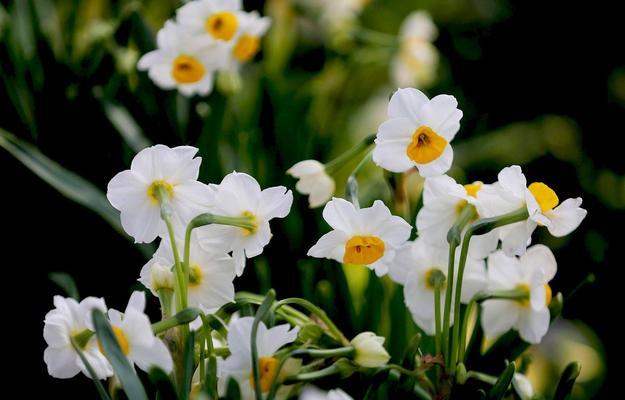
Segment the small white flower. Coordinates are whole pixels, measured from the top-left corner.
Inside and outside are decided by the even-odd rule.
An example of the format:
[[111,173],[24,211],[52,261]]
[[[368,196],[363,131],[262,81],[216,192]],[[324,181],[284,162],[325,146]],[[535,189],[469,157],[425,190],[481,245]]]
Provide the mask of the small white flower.
[[261,17],[256,11],[241,15],[241,24],[238,35],[233,40],[233,45],[229,53],[224,69],[229,70],[237,70],[241,64],[248,62],[254,58],[260,48],[262,36],[267,32],[271,24],[271,19],[268,17]]
[[527,186],[527,181],[519,166],[514,165],[503,169],[498,175],[498,181],[494,184],[486,187],[478,193],[478,212],[485,217],[495,217],[526,207],[530,216],[527,220],[499,228],[499,235],[502,241],[502,249],[509,255],[520,255],[524,253],[531,239],[531,235],[538,225],[545,226],[553,236],[560,237],[567,235],[578,227],[587,214],[586,210],[580,207],[582,203],[582,198],[570,198],[558,205],[559,201],[557,194],[552,189],[542,182],[535,182]]
[[334,229],[323,235],[313,247],[309,249],[308,255],[312,257],[333,259],[339,262],[347,264],[365,265],[376,272],[378,276],[386,275],[390,264],[394,258],[395,250],[409,239],[412,227],[401,218],[393,215],[382,201],[376,200],[372,207],[356,209],[352,203],[340,198],[335,198],[327,203],[323,211],[323,218]]
[[314,208],[322,206],[330,200],[335,190],[335,182],[333,178],[327,174],[324,164],[314,160],[304,160],[297,163],[287,170],[287,174],[299,179],[296,185],[296,190],[302,194],[309,195],[309,202],[310,208]]
[[333,389],[326,392],[312,385],[308,385],[303,388],[301,394],[300,392],[299,400],[353,400],[353,398],[341,389]]
[[525,375],[518,373],[514,373],[512,381],[512,385],[515,391],[521,400],[532,400],[534,397],[534,390],[531,382]]
[[127,306],[123,314],[115,309],[109,309],[108,314],[111,326],[122,352],[128,359],[132,366],[135,364],[141,369],[147,372],[153,367],[157,367],[168,373],[172,371],[173,367],[173,363],[172,358],[165,344],[158,338],[154,335],[150,321],[148,317],[144,312],[145,304],[145,293],[137,291],[131,295]]
[[487,336],[497,336],[513,328],[518,330],[521,338],[530,343],[539,343],[548,330],[550,317],[548,306],[551,301],[552,292],[548,283],[555,275],[557,268],[556,261],[550,249],[543,245],[535,245],[528,249],[526,253],[519,258],[506,256],[503,251],[497,251],[488,257],[488,290],[501,291],[519,289],[527,292],[528,299],[516,300],[493,299],[485,301],[482,305],[483,314],[481,319],[483,330]]
[[212,41],[225,43],[230,42],[239,35],[240,30],[243,24],[242,19],[246,13],[242,9],[242,5],[240,0],[195,0],[187,3],[177,10],[177,22],[199,37],[206,38]]
[[[423,192],[423,206],[417,215],[416,224],[419,236],[432,245],[440,245],[446,242],[448,232],[456,222],[459,215],[468,204],[477,205],[477,193],[485,186],[480,182],[475,182],[471,184],[461,185],[455,182],[453,178],[446,175],[426,179]],[[470,252],[474,258],[485,258],[496,249],[498,242],[498,234],[495,230],[486,234],[473,236],[470,243]]]
[[[445,278],[445,282],[440,289],[439,301],[442,312],[445,306],[445,293],[447,282],[447,276],[449,256],[449,247],[431,244],[421,238],[411,242],[407,243],[398,250],[390,270],[389,274],[393,280],[404,286],[404,294],[405,302],[415,321],[428,335],[433,335],[435,331],[435,282],[437,278]],[[462,303],[468,303],[476,293],[486,288],[487,280],[485,264],[483,260],[477,260],[469,253],[465,266],[461,299]],[[457,249],[455,271],[458,271],[459,251]]]
[[[47,313],[44,320],[43,336],[48,346],[44,352],[44,360],[47,366],[48,372],[52,377],[65,379],[73,377],[82,371],[87,377],[91,377],[86,367],[75,350],[71,342],[73,338],[90,328],[91,312],[96,309],[106,312],[106,306],[103,299],[91,297],[85,298],[79,303],[74,299],[55,296],[54,301],[55,308]],[[93,369],[99,380],[113,375],[113,371],[110,365],[99,349],[95,337],[93,336],[83,345],[82,352],[86,359]]]
[[125,231],[138,242],[151,242],[161,233],[165,233],[165,225],[161,218],[159,200],[157,194],[160,189],[168,198],[174,219],[185,223],[203,210],[211,195],[211,191],[209,187],[197,181],[201,161],[199,157],[194,157],[199,149],[188,146],[170,148],[164,145],[156,145],[142,150],[134,157],[129,170],[122,171],[112,178],[108,185],[107,198],[113,206],[121,212],[121,223]]
[[[251,336],[254,317],[244,317],[230,323],[228,334],[228,344],[231,354],[228,358],[218,363],[218,376],[225,381],[230,376],[238,381],[243,400],[253,398],[254,388],[254,382],[252,369],[251,344]],[[273,356],[279,349],[295,340],[300,329],[296,327],[291,330],[288,324],[278,325],[272,328],[267,328],[264,323],[260,322],[256,337],[261,389],[263,393],[267,393],[278,373],[279,360]]]
[[373,153],[373,161],[381,167],[392,172],[404,172],[416,166],[421,176],[426,177],[441,175],[448,171],[453,161],[453,151],[450,143],[459,129],[462,112],[457,107],[457,100],[451,95],[439,95],[431,99],[415,88],[397,89],[391,98],[388,108],[388,115],[389,119],[380,125],[375,142],[376,146]]
[[244,269],[246,258],[252,258],[262,253],[264,248],[269,242],[272,236],[269,221],[274,218],[282,218],[289,214],[293,199],[292,192],[282,186],[272,187],[262,190],[254,178],[244,173],[232,172],[225,177],[220,184],[215,186],[214,200],[211,212],[221,216],[238,217],[250,217],[254,223],[254,229],[247,229],[223,225],[208,225],[198,229],[198,238],[201,246],[209,252],[222,251],[232,251],[232,255],[235,261],[237,277],[241,275]]
[[150,78],[162,89],[170,89],[177,88],[184,96],[192,96],[193,94],[206,95],[213,91],[214,71],[225,61],[226,49],[193,34],[186,28],[168,20],[157,35],[157,42],[158,48],[142,56],[137,65],[138,70],[147,71]]
[[385,338],[374,334],[373,332],[362,332],[350,341],[355,350],[354,363],[360,366],[368,368],[376,368],[385,365],[391,357],[383,346]]

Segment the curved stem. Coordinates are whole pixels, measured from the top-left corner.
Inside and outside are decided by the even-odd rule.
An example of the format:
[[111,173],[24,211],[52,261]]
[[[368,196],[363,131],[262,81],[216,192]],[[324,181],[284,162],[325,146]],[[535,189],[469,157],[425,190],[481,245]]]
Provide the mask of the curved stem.
[[285,378],[284,383],[287,384],[301,382],[307,382],[323,378],[340,372],[340,370],[336,364],[332,364],[332,365],[326,368],[317,371],[299,374]]
[[372,159],[372,150],[365,155],[354,169],[350,175],[347,180],[345,197],[349,201],[354,204],[356,208],[359,208],[357,175],[367,163]]
[[330,161],[325,164],[325,169],[326,173],[331,174],[341,168],[344,164],[348,162],[354,157],[370,146],[375,141],[376,133],[368,136],[362,141],[334,159]]
[[291,304],[296,304],[304,308],[310,312],[315,315],[325,324],[332,335],[334,339],[346,346],[350,343],[338,328],[322,309],[318,307],[310,302],[304,299],[298,298],[288,298],[280,301],[276,302],[274,306],[274,310],[278,309],[284,305]]

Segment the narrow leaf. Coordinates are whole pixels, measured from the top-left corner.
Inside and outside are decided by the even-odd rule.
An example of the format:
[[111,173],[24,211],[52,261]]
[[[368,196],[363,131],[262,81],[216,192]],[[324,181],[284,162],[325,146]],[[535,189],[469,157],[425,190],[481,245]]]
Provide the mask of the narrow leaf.
[[571,398],[571,392],[576,380],[580,374],[581,368],[580,364],[576,362],[571,362],[573,363],[568,364],[562,373],[559,381],[554,395],[553,400],[567,400]]
[[73,278],[69,274],[61,272],[53,272],[48,275],[49,279],[56,284],[70,297],[76,300],[80,300],[79,292],[76,284]]
[[71,343],[73,347],[79,356],[79,357],[85,366],[90,376],[96,387],[98,393],[101,399],[106,400],[111,400],[108,394],[100,381],[97,377],[97,375],[85,356],[84,355],[80,346],[76,344],[77,343],[72,339]]
[[151,145],[149,141],[143,134],[142,130],[125,107],[103,100],[102,105],[105,114],[111,123],[116,129],[120,135],[133,151],[137,152]]
[[174,387],[168,375],[164,371],[159,368],[152,368],[149,372],[148,376],[150,380],[156,387],[159,399],[164,400],[177,400],[178,398]]
[[183,380],[182,384],[180,388],[179,398],[183,400],[187,400],[189,398],[189,394],[191,390],[191,382],[194,369],[194,354],[195,332],[191,331],[188,336],[185,344],[183,356]]
[[502,399],[509,387],[513,377],[515,370],[515,363],[511,361],[506,368],[497,380],[495,384],[491,389],[488,394],[488,399],[493,400],[498,400]]
[[250,342],[251,340],[252,365],[254,382],[255,396],[256,400],[262,400],[263,397],[260,385],[260,374],[258,362],[257,340],[256,339],[259,324],[270,310],[275,300],[276,295],[274,290],[270,289],[256,313],[252,327]]

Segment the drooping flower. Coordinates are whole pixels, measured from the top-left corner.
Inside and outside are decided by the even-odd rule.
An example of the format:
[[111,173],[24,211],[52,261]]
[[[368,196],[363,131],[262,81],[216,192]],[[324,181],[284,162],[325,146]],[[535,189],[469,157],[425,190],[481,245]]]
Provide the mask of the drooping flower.
[[[423,206],[419,211],[416,220],[416,226],[420,238],[433,245],[445,244],[448,232],[456,222],[460,214],[467,205],[476,205],[478,201],[477,193],[485,186],[480,182],[463,185],[456,183],[454,179],[446,175],[426,179],[423,192]],[[470,252],[474,258],[485,258],[496,249],[498,242],[498,234],[495,230],[486,234],[473,236],[470,245]]]
[[142,150],[134,157],[129,170],[122,171],[112,178],[108,185],[107,198],[113,206],[121,212],[121,223],[124,230],[138,242],[151,242],[160,234],[165,232],[165,226],[162,220],[159,195],[167,198],[174,220],[186,222],[203,210],[211,195],[211,191],[209,187],[197,181],[201,158],[194,157],[199,149],[188,146],[182,146],[171,148],[159,144]]
[[242,21],[246,13],[242,10],[242,5],[240,0],[194,0],[187,3],[177,10],[177,19],[178,23],[188,29],[193,33],[203,38],[207,38],[212,41],[224,43],[230,42],[237,37],[243,24]]
[[303,388],[301,394],[300,392],[299,400],[353,400],[353,398],[341,389],[333,389],[326,392],[312,385],[308,385]]
[[335,180],[329,175],[328,175],[323,164],[315,160],[303,160],[292,166],[286,173],[298,179],[295,187],[298,192],[309,196],[309,202],[310,208],[314,208],[322,206],[330,200],[335,190]]
[[556,261],[550,249],[543,245],[535,245],[530,248],[520,258],[507,256],[503,251],[497,251],[488,257],[488,290],[496,291],[519,290],[526,293],[526,298],[515,300],[494,299],[485,301],[482,305],[482,327],[487,336],[496,336],[502,334],[511,329],[518,330],[521,338],[530,343],[539,343],[548,330],[550,315],[548,307],[551,301],[552,292],[548,283],[555,275],[557,268]]
[[157,49],[142,56],[137,65],[138,70],[147,71],[150,78],[162,89],[170,89],[177,88],[184,96],[191,96],[195,94],[206,95],[212,91],[214,80],[214,71],[223,64],[226,56],[226,49],[211,43],[200,37],[193,35],[191,31],[171,21],[167,21],[164,26],[157,34]]
[[80,372],[91,378],[90,374],[72,344],[72,339],[79,345],[84,356],[95,372],[97,379],[104,379],[114,374],[110,365],[99,349],[95,337],[89,334],[82,340],[80,335],[88,332],[91,326],[89,322],[91,318],[91,312],[95,309],[106,311],[104,299],[91,297],[85,298],[79,303],[73,299],[55,295],[54,300],[55,308],[47,313],[44,320],[43,336],[48,346],[43,353],[48,372],[52,377],[64,379],[73,377]]
[[261,254],[264,248],[269,242],[272,236],[269,221],[274,218],[282,218],[289,214],[293,199],[292,192],[281,186],[272,187],[262,190],[254,178],[244,173],[232,172],[225,177],[220,184],[215,186],[213,206],[210,211],[218,215],[233,217],[248,217],[253,221],[254,229],[247,229],[223,225],[209,225],[198,229],[198,237],[200,245],[207,251],[212,252],[216,250],[231,252],[235,262],[237,276],[241,275],[245,266],[245,260]]
[[[447,278],[449,254],[448,246],[433,245],[418,237],[414,242],[405,243],[397,252],[389,273],[390,277],[398,283],[404,286],[404,294],[405,302],[415,321],[428,335],[433,335],[435,331],[435,287],[437,280],[442,283],[440,287],[439,301],[441,311],[445,306],[445,291],[448,283]],[[462,303],[468,303],[477,292],[486,288],[487,282],[485,265],[483,260],[476,259],[469,253],[465,266],[461,298]],[[455,272],[457,271],[459,261],[458,252],[456,256]]]
[[173,363],[172,358],[165,344],[158,338],[154,335],[149,318],[144,312],[145,306],[145,293],[137,291],[131,295],[127,306],[123,314],[115,309],[109,309],[108,314],[112,329],[123,354],[127,357],[132,366],[135,364],[141,369],[147,372],[153,367],[157,367],[168,373],[172,371],[173,367]]
[[[230,356],[218,364],[218,375],[223,381],[231,377],[237,380],[241,391],[242,399],[252,399],[255,385],[252,368],[251,343],[252,328],[254,317],[244,317],[230,323],[228,334],[228,344],[231,354]],[[272,328],[267,328],[264,322],[259,323],[256,339],[261,389],[264,394],[268,392],[273,382],[278,376],[279,361],[274,354],[281,348],[295,340],[299,330],[298,326],[291,329],[288,324],[278,325]]]
[[385,169],[394,172],[404,172],[416,166],[421,176],[426,177],[441,175],[448,171],[453,161],[453,151],[450,143],[459,129],[462,112],[457,107],[457,100],[451,95],[439,95],[431,99],[416,88],[397,89],[391,98],[388,108],[388,115],[389,119],[380,125],[375,142],[376,146],[373,152],[373,159],[376,164]]
[[233,45],[231,49],[224,68],[227,70],[237,70],[241,64],[248,62],[253,59],[260,49],[261,41],[262,36],[267,32],[271,24],[271,19],[268,17],[261,17],[256,11],[241,15],[241,24],[238,35],[233,40]]
[[421,88],[426,87],[432,84],[434,80],[439,61],[439,54],[436,48],[432,43],[438,35],[438,31],[429,14],[424,11],[418,11],[410,14],[401,25],[399,34],[400,48],[398,53],[393,59],[391,65],[391,75],[393,83],[398,87],[414,87]]
[[389,265],[393,261],[396,249],[408,240],[412,227],[400,217],[393,216],[383,202],[376,200],[372,207],[357,209],[352,203],[340,198],[335,198],[327,203],[323,211],[323,218],[334,229],[321,237],[318,241],[308,252],[309,256],[332,259],[347,264],[365,265],[376,272],[379,277],[388,272]]
[[499,235],[502,241],[502,249],[509,255],[520,255],[524,253],[537,226],[545,226],[552,235],[558,237],[566,236],[578,227],[587,214],[586,210],[580,207],[582,203],[582,198],[569,198],[559,205],[559,198],[553,189],[541,182],[535,182],[527,186],[527,181],[519,166],[514,165],[504,168],[498,175],[498,181],[494,184],[486,187],[478,193],[478,212],[485,217],[493,217],[505,214],[526,207],[529,215],[527,220],[499,228]]
[[360,366],[368,368],[376,368],[385,365],[391,357],[383,346],[385,338],[374,334],[373,332],[362,332],[352,339],[350,343],[355,349],[354,363]]

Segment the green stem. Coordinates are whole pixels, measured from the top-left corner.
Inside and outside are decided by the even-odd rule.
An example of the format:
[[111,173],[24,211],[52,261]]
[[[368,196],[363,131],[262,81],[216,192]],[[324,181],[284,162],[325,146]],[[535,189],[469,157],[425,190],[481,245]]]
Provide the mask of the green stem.
[[284,384],[290,384],[300,382],[309,382],[339,373],[341,371],[335,363],[328,367],[317,371],[306,373],[296,375],[285,378]]
[[435,299],[434,297],[435,307],[435,355],[441,354],[441,316],[440,293],[440,284],[436,284],[434,289],[435,293]]
[[344,345],[344,346],[348,346],[350,342],[346,338],[333,322],[322,309],[318,307],[310,302],[304,299],[298,298],[288,298],[277,302],[274,306],[274,311],[285,305],[292,304],[296,304],[304,308],[308,311],[317,316],[327,327],[333,338]]
[[331,174],[341,168],[344,164],[348,162],[357,155],[370,146],[374,141],[376,136],[377,135],[373,134],[368,136],[362,141],[334,159],[330,161],[325,164],[325,170],[327,174]]
[[295,351],[291,354],[291,357],[296,357],[309,356],[313,358],[321,358],[344,357],[352,357],[355,353],[355,348],[351,346],[347,346],[343,347],[336,348],[330,349],[299,349]]
[[468,371],[467,374],[467,379],[472,378],[488,384],[493,385],[497,382],[497,378],[493,376],[483,373],[475,371]]
[[171,317],[152,324],[152,329],[155,335],[157,335],[177,326],[186,325],[196,319],[200,314],[200,310],[193,308],[188,308],[184,310]]
[[[283,306],[279,309],[274,308],[274,312],[286,321],[295,326],[301,326],[313,322],[304,314],[289,306]],[[235,302],[238,304],[252,304],[259,305],[263,303],[264,296],[248,292],[239,292],[235,294]]]
[[358,208],[359,208],[357,175],[367,163],[372,159],[372,150],[365,155],[354,169],[350,175],[347,180],[345,194],[346,199],[354,204]]
[[254,391],[256,400],[263,400],[262,390],[260,380],[260,369],[258,361],[257,337],[258,327],[261,321],[271,310],[276,297],[275,290],[270,289],[264,299],[257,311],[253,322],[251,332],[250,345],[252,360],[252,374],[254,381]]

